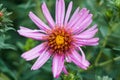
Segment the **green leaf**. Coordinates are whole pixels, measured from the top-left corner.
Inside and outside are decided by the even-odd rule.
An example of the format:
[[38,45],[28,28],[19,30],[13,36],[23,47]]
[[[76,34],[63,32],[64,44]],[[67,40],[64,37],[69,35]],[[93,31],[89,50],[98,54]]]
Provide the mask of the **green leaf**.
[[97,75],[96,80],[111,80],[113,79],[107,76],[102,76],[104,77],[98,76]]
[[111,53],[112,54],[111,52],[113,51],[109,48],[105,48],[104,47],[103,52],[106,56],[110,58],[111,57],[112,57]]
[[3,4],[0,4],[0,10],[2,8]]
[[5,43],[5,40],[8,38],[6,37],[1,36],[0,39],[0,49],[9,49],[16,50],[16,47],[14,45],[7,43]]
[[0,49],[9,49],[16,50],[15,46],[11,44],[1,43],[0,44]]
[[17,31],[12,27],[6,27],[5,29],[5,33],[6,32],[10,30],[12,30]]
[[103,37],[106,37],[108,32],[108,27],[102,26],[101,28],[100,26],[100,31]]
[[[13,71],[10,70],[2,59],[0,59],[0,71],[1,71],[8,74],[15,80],[16,80],[16,76],[13,72]],[[2,80],[4,80],[3,78]],[[1,80],[1,79],[0,78],[0,80]]]
[[10,80],[9,77],[8,78],[5,74],[1,73],[0,74],[0,80]]
[[113,49],[119,51],[120,51],[120,46],[116,46],[118,47],[114,47]]
[[10,12],[6,14],[8,16],[12,14],[12,12]]

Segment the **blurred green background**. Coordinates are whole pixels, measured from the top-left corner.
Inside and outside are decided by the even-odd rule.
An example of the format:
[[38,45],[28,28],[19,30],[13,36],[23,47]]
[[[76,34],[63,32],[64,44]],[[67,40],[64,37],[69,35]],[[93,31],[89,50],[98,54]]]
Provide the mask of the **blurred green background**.
[[[84,47],[82,48],[86,54],[87,59],[90,61],[91,65],[88,69],[89,70],[83,70],[71,63],[71,64],[66,63],[67,70],[69,71],[69,75],[67,76],[62,73],[62,74],[59,79],[54,79],[52,75],[51,68],[51,64],[52,60],[49,60],[43,67],[36,71],[31,71],[30,69],[35,60],[30,61],[28,62],[21,58],[20,55],[24,52],[28,50],[29,50],[41,42],[30,39],[22,37],[15,31],[18,30],[20,25],[23,26],[34,29],[38,29],[30,19],[29,20],[28,14],[31,10],[32,11],[38,16],[45,22],[46,22],[41,10],[41,6],[42,2],[46,2],[51,13],[54,18],[55,8],[55,0],[0,0],[0,4],[4,4],[1,6],[0,11],[4,8],[7,8],[7,11],[5,11],[6,17],[3,18],[6,20],[2,21],[0,18],[0,80],[120,80],[120,0],[65,0],[66,4],[66,8],[68,7],[67,6],[70,1],[73,1],[73,8],[72,13],[78,6],[81,8],[85,7],[88,8],[93,15],[93,24],[98,24],[99,31],[96,36],[100,38],[99,45],[94,47]],[[12,14],[10,13],[12,15],[7,15],[8,12],[12,12]]]

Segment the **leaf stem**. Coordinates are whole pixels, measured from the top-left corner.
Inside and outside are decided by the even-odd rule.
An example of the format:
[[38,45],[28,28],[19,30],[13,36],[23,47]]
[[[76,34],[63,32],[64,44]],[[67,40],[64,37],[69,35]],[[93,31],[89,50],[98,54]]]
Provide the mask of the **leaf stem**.
[[103,43],[102,48],[98,54],[98,55],[95,61],[95,65],[97,65],[100,58],[102,54],[103,50],[103,49],[106,45],[108,37],[106,37]]
[[108,60],[104,62],[99,63],[97,66],[103,66],[115,61],[119,61],[120,60],[120,56],[117,57],[110,60]]
[[[120,56],[116,57],[112,59],[102,62],[96,65],[91,65],[86,71],[90,70],[96,67],[102,67],[115,61],[119,61],[120,60]],[[82,72],[84,72],[84,70],[79,71]]]
[[[98,54],[98,56],[97,56],[95,61],[94,64],[94,65],[98,65],[99,60],[101,57],[103,50],[103,49],[106,45],[109,37],[113,31],[118,27],[117,26],[111,27],[111,30],[110,28],[106,36],[102,45],[102,47]],[[111,24],[111,26],[112,26],[112,25]]]

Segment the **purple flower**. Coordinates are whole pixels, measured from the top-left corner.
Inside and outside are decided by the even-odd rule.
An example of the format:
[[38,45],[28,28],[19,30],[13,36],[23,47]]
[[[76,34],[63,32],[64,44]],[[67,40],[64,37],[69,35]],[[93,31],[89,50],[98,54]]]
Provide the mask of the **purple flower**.
[[[79,67],[86,70],[89,67],[90,63],[86,60],[85,55],[81,48],[83,46],[93,46],[98,45],[98,42],[99,38],[94,38],[95,35],[98,30],[96,24],[89,28],[88,27],[92,22],[92,15],[86,8],[82,8],[80,11],[79,7],[77,8],[71,17],[70,16],[73,4],[72,1],[70,2],[66,11],[65,13],[65,4],[64,0],[56,0],[55,18],[55,22],[53,19],[45,3],[42,4],[42,10],[45,17],[48,23],[48,25],[47,25],[39,18],[33,13],[31,11],[29,14],[30,19],[41,29],[39,30],[32,30],[24,27],[20,27],[20,30],[18,30],[18,33],[23,36],[37,40],[43,41],[42,42],[42,43],[34,48],[24,53],[23,53],[21,57],[28,61],[33,59],[38,58],[37,60],[32,67],[31,70],[36,70],[38,69],[45,64],[46,61],[51,57],[53,58],[52,67],[53,76],[56,78],[58,78],[59,77],[61,72],[63,71],[65,74],[69,74],[68,73],[65,67],[64,62],[72,62],[76,64]],[[78,52],[79,50],[81,53],[80,55]]]

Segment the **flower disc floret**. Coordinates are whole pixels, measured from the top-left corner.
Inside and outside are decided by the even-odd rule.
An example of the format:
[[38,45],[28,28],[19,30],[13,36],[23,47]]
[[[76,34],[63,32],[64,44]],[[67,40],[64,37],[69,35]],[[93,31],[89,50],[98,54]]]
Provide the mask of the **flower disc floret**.
[[49,33],[48,40],[48,45],[51,52],[52,50],[52,53],[56,53],[61,54],[62,53],[66,53],[66,51],[67,51],[71,48],[72,44],[73,41],[71,32],[66,31],[62,26],[61,28],[59,28],[53,29],[52,33],[50,35]]

